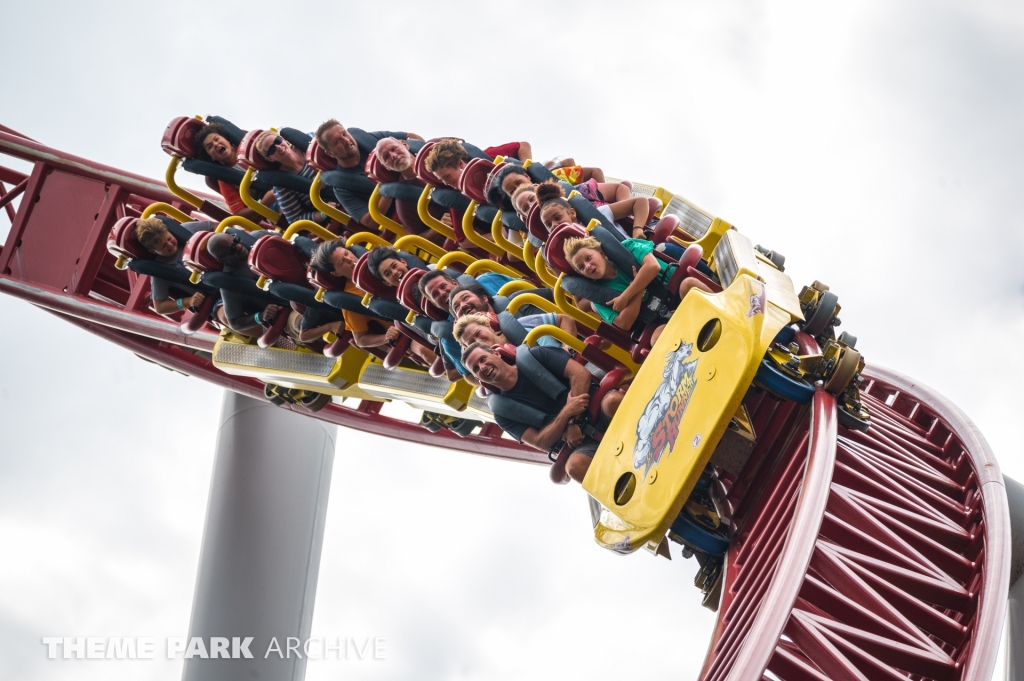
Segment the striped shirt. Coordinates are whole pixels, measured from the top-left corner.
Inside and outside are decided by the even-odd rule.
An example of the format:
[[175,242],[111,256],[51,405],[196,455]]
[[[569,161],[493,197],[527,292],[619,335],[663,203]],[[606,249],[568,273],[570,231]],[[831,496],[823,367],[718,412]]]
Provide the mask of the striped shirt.
[[[287,188],[274,186],[273,191],[277,199],[280,211],[284,214],[289,224],[303,219],[316,221],[321,218],[320,212],[313,207],[309,194]],[[317,171],[304,162],[302,169],[296,175],[313,179]]]

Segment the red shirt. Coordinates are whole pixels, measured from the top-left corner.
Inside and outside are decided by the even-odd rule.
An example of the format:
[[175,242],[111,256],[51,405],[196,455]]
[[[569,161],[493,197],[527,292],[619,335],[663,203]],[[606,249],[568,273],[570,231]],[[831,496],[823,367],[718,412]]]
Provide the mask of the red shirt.
[[246,207],[241,198],[238,188],[231,184],[218,179],[219,192],[225,200],[231,212],[236,214]]

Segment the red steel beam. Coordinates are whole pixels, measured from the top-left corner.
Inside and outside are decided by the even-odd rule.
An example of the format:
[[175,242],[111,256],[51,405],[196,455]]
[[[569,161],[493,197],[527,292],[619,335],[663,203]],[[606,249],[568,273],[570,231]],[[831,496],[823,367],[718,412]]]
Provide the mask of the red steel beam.
[[[54,149],[11,132],[4,132],[0,125],[0,153],[36,163],[42,162],[50,167],[66,171],[73,174],[105,182],[119,185],[124,189],[153,200],[180,203],[179,199],[168,190],[163,182],[101,164]],[[217,202],[223,201],[220,197],[208,193],[189,190],[201,198]]]

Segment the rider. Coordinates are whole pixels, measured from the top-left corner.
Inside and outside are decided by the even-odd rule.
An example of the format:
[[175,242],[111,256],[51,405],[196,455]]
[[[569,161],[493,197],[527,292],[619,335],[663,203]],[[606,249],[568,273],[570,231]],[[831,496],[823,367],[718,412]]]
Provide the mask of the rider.
[[[622,329],[629,330],[636,321],[647,293],[647,288],[656,278],[664,284],[668,284],[675,267],[653,255],[655,243],[644,239],[626,239],[620,243],[640,264],[640,268],[633,267],[631,272],[622,271],[607,257],[600,242],[593,236],[568,238],[564,245],[565,257],[579,274],[620,294],[602,304],[590,300],[594,309],[604,321]],[[677,292],[680,300],[694,287],[712,294],[707,286],[695,278],[687,277],[681,283]],[[653,341],[660,335],[660,327]]]
[[[334,186],[334,192],[345,212],[365,227],[376,230],[377,226],[369,212],[368,201],[377,184],[366,175],[365,168],[368,157],[373,150],[378,140],[389,137],[401,140],[414,139],[422,141],[422,137],[413,133],[385,131],[368,132],[358,128],[346,128],[335,119],[329,119],[317,129],[315,136],[320,146],[337,161],[337,172],[344,178],[344,186]],[[381,211],[387,215],[391,206],[391,200],[383,197],[379,205]]]
[[[152,254],[157,262],[179,266],[182,262],[183,244],[170,232],[161,218],[151,217],[138,220],[135,229],[136,235],[141,245]],[[172,283],[155,276],[150,276],[153,309],[160,315],[169,315],[179,310],[198,307],[206,297],[198,288],[177,283]],[[201,231],[210,231],[213,227],[213,223],[205,222],[187,222],[180,226],[193,234]]]
[[[596,385],[591,374],[583,365],[571,360],[568,352],[558,348],[521,346],[517,351],[515,364],[507,364],[490,345],[474,342],[463,351],[462,361],[479,380],[497,391],[487,398],[497,424],[516,440],[545,452],[552,451],[561,441],[574,448],[566,463],[566,472],[574,480],[581,483],[597,450],[598,440],[585,436],[578,420],[588,407],[591,393]],[[600,423],[594,425],[599,430],[616,411],[622,398],[620,392],[609,392],[602,402]]]

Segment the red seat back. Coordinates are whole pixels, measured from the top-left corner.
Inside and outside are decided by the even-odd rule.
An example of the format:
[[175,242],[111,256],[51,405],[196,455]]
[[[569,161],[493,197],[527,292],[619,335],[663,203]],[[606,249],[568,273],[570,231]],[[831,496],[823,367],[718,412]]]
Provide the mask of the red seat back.
[[658,211],[662,208],[663,204],[661,200],[657,198],[650,197],[648,198],[649,208],[649,214],[652,219]]
[[152,259],[152,254],[144,248],[138,240],[135,230],[139,219],[132,217],[125,217],[118,220],[112,228],[107,241],[107,250],[116,257],[124,257],[129,260],[136,259]]
[[332,274],[324,273],[311,269],[307,270],[307,281],[315,287],[323,289],[327,291],[343,291],[345,286],[345,278],[337,276]]
[[665,243],[674,233],[675,235],[680,224],[679,218],[673,215],[668,215],[661,218],[655,227],[651,236],[651,240],[657,244]]
[[213,236],[213,232],[202,231],[194,234],[184,246],[182,256],[182,261],[186,268],[194,272],[201,272],[218,271],[222,269],[222,264],[213,257],[206,248],[208,240]]
[[322,172],[337,169],[337,161],[331,156],[327,152],[324,148],[320,146],[317,140],[313,138],[310,142],[306,150],[305,158],[307,163],[316,170]]
[[505,362],[510,365],[515,365],[516,361],[516,346],[509,343],[493,345],[492,348],[498,356]]
[[268,170],[277,168],[277,164],[270,161],[265,158],[257,151],[256,146],[257,140],[266,131],[259,129],[254,129],[247,132],[238,146],[237,153],[237,159],[242,166],[247,169],[252,168],[255,170]]
[[248,264],[254,272],[273,281],[284,282],[303,286],[307,286],[307,262],[305,256],[299,248],[290,242],[276,235],[265,235],[256,241],[249,253]]
[[531,208],[527,216],[527,225],[531,235],[542,242],[546,242],[549,237],[547,229],[545,228],[541,219],[541,207],[539,203],[535,203]]
[[426,168],[426,159],[431,149],[438,140],[433,140],[425,143],[417,154],[414,161],[414,172],[420,180],[435,187],[442,187],[446,186],[440,179]]
[[702,259],[703,254],[703,250],[701,246],[697,244],[692,244],[686,248],[679,261],[679,269],[686,271],[691,267],[696,268]]
[[368,258],[370,251],[360,257],[353,270],[353,280],[357,287],[375,297],[393,301],[397,299],[397,292],[395,287],[389,286],[370,272],[368,265]]
[[182,158],[197,158],[200,152],[195,139],[196,135],[205,125],[203,121],[193,117],[177,117],[170,122],[164,132],[160,147],[168,154]]
[[459,183],[459,191],[477,203],[483,205],[488,205],[486,190],[489,174],[504,165],[495,166],[489,159],[476,158],[468,162],[461,176]]
[[381,184],[394,182],[398,182],[401,178],[400,174],[385,167],[375,151],[369,153],[365,167],[365,172],[368,177],[374,181]]
[[577,274],[565,256],[564,249],[565,242],[568,238],[583,237],[587,235],[586,231],[581,225],[564,223],[555,227],[550,234],[543,250],[543,254],[546,261],[553,270],[569,275]]
[[419,313],[421,309],[421,305],[416,300],[418,282],[428,270],[414,269],[408,271],[397,288],[396,295],[399,302],[409,309]]
[[450,315],[449,310],[439,307],[432,302],[424,295],[421,301],[421,309],[426,316],[435,321],[444,321],[448,320]]

